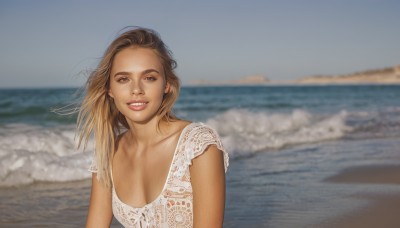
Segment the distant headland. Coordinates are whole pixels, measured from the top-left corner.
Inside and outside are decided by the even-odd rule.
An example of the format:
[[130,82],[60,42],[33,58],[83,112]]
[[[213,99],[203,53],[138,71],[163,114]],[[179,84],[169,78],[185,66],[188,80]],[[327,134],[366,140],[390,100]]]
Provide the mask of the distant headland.
[[400,65],[379,69],[375,69],[362,71],[349,74],[339,75],[321,75],[309,76],[298,79],[290,80],[270,80],[265,76],[261,75],[257,75],[247,76],[239,79],[233,80],[195,80],[191,82],[191,85],[268,85],[291,84],[316,84],[320,85],[327,84],[400,84]]

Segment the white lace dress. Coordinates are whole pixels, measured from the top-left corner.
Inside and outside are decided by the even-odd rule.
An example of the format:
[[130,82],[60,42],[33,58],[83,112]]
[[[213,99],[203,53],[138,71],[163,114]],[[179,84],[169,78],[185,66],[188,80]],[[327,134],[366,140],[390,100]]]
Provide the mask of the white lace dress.
[[[125,227],[183,227],[188,228],[193,226],[193,198],[189,167],[192,163],[192,159],[202,154],[210,144],[214,144],[223,152],[225,172],[226,172],[229,164],[229,160],[228,155],[225,151],[218,135],[213,129],[201,123],[191,123],[184,128],[181,134],[176,147],[166,182],[159,196],[152,202],[140,208],[133,207],[122,202],[117,195],[114,187],[112,187],[112,208],[115,218]],[[96,173],[97,169],[94,159],[89,171]]]

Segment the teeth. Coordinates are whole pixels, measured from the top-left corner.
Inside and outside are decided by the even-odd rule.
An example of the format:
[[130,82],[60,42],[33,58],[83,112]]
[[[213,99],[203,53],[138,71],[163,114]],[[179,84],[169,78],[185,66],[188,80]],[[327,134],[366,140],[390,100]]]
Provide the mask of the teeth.
[[141,106],[147,104],[143,102],[139,103],[132,103],[128,104],[131,106]]

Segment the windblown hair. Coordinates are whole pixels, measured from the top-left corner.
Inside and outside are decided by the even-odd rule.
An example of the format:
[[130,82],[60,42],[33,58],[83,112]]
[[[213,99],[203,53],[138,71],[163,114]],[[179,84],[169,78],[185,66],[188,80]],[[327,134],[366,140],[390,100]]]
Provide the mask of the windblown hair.
[[135,27],[130,29],[119,36],[110,44],[96,69],[90,74],[85,87],[86,93],[79,110],[77,121],[77,130],[79,139],[78,144],[78,148],[82,146],[85,148],[91,136],[93,136],[95,141],[95,164],[97,171],[97,177],[99,181],[109,187],[111,186],[111,180],[110,165],[117,146],[117,139],[122,129],[129,129],[129,126],[125,118],[117,109],[112,99],[108,94],[110,83],[110,74],[114,58],[118,52],[126,48],[134,47],[147,48],[152,49],[159,57],[163,66],[166,82],[170,84],[170,89],[168,93],[164,95],[163,101],[157,114],[162,120],[170,121],[176,119],[172,112],[172,108],[179,95],[180,85],[179,80],[174,71],[176,67],[176,61],[172,58],[172,54],[155,31],[148,29]]

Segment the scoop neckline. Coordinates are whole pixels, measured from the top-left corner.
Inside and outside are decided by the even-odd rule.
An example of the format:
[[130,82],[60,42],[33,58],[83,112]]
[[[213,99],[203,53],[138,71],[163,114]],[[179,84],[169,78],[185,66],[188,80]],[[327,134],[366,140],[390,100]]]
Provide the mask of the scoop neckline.
[[112,172],[112,168],[110,165],[111,170],[112,190],[113,196],[122,204],[133,209],[138,210],[150,207],[152,205],[158,201],[163,195],[167,187],[170,177],[172,168],[175,161],[178,149],[179,146],[182,140],[182,138],[184,134],[191,125],[196,124],[193,122],[191,122],[184,127],[181,132],[177,143],[174,152],[173,156],[165,182],[163,187],[161,191],[157,197],[155,199],[148,203],[140,207],[133,206],[126,203],[122,201],[119,197],[117,193],[113,182]]

